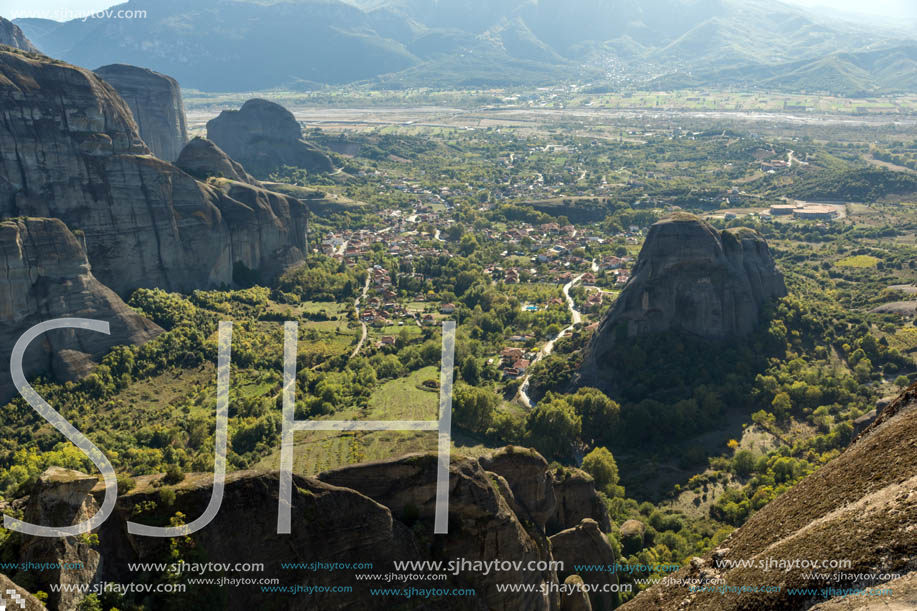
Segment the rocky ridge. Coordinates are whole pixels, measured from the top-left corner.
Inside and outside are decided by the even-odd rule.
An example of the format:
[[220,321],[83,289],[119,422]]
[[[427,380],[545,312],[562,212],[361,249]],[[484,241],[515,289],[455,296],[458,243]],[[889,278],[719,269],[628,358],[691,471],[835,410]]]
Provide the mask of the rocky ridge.
[[[391,583],[357,580],[351,571],[275,571],[281,562],[373,562],[373,574],[393,571],[393,562],[466,559],[471,562],[513,559],[526,563],[553,560],[554,542],[564,555],[585,544],[596,562],[614,564],[614,552],[594,520],[584,520],[549,539],[526,511],[520,516],[513,490],[544,508],[544,498],[550,496],[552,479],[545,460],[531,450],[516,448],[482,459],[454,457],[450,465],[449,535],[433,535],[438,460],[436,454],[417,454],[380,462],[353,465],[309,477],[294,476],[291,535],[276,535],[278,473],[236,472],[227,476],[223,505],[212,523],[186,540],[188,562],[199,556],[213,562],[237,562],[240,548],[246,550],[245,562],[261,562],[286,585],[352,586],[353,592],[304,594],[284,600],[289,609],[363,609],[369,587],[394,587]],[[84,563],[93,574],[84,576],[87,582],[154,581],[162,576],[129,572],[127,562],[155,562],[169,552],[171,541],[127,534],[126,520],[165,526],[179,511],[188,522],[201,514],[211,498],[212,475],[190,473],[180,484],[163,487],[158,476],[137,476],[135,489],[119,496],[115,513],[99,528],[98,563],[86,556]],[[379,597],[378,608],[433,609],[561,609],[558,592],[540,592],[541,584],[555,586],[567,577],[547,568],[540,570],[462,571],[448,573],[447,579],[408,584],[420,588],[474,588],[476,596],[437,598]],[[45,474],[27,503],[46,510],[28,514],[44,521],[67,522],[99,501],[105,490],[100,482],[87,494],[87,476],[59,470]],[[190,600],[216,599],[223,610],[256,608],[267,600],[259,588],[235,588],[229,597],[224,590],[191,587]],[[59,561],[66,562],[87,555],[76,539],[55,542]],[[1,549],[7,557],[22,557],[35,543],[31,538],[14,535]],[[537,591],[528,593],[499,592],[497,583],[533,584]],[[563,608],[589,608],[588,598],[566,599]],[[510,480],[485,468],[495,463],[510,476]],[[517,476],[535,476],[539,483],[534,489]],[[591,608],[607,610],[607,599],[596,599]],[[590,574],[582,577],[590,584],[608,575]],[[47,576],[40,583],[45,588],[61,576]],[[174,491],[174,496],[163,495],[163,489]],[[26,581],[36,576],[18,575]],[[65,608],[52,601],[51,608]]]
[[[731,587],[747,586],[752,590],[726,596],[714,591],[692,592],[680,585],[658,585],[646,590],[621,608],[627,611],[673,611],[687,608],[699,611],[841,609],[862,609],[863,601],[889,609],[911,609],[917,604],[913,577],[917,568],[917,441],[917,384],[911,386],[839,456],[832,460],[753,515],[743,526],[732,533],[718,548],[671,576],[675,579],[699,579],[701,583],[721,578]],[[813,571],[804,569],[765,570],[759,561],[783,563],[822,559],[850,561],[851,567]],[[846,590],[879,587],[891,589],[891,595],[841,598],[831,594],[806,596],[790,594],[789,588]],[[726,568],[724,561],[753,560],[751,567]],[[766,585],[780,591],[760,592]],[[830,575],[827,581],[816,576],[822,573]]]
[[179,85],[175,79],[148,69],[124,64],[114,64],[98,68],[94,72],[112,86],[130,107],[141,137],[154,154],[161,159],[172,162],[177,159],[188,138],[184,109]]
[[234,272],[240,268],[270,275],[289,262],[300,261],[306,249],[308,210],[301,201],[281,195],[247,191],[244,203],[225,190],[199,181],[175,166],[155,158],[143,142],[128,105],[113,88],[90,71],[51,60],[0,50],[0,217],[54,217],[83,232],[87,254],[96,278],[123,296],[139,287],[158,287],[177,292],[233,284]]
[[5,45],[31,53],[39,53],[39,51],[28,39],[19,27],[12,22],[0,16],[0,45]]

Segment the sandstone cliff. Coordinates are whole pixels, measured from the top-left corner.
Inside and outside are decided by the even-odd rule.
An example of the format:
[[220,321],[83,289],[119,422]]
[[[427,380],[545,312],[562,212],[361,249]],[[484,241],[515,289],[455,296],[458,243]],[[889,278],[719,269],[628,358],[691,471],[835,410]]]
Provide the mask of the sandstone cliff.
[[[228,474],[222,508],[212,523],[180,544],[185,561],[265,563],[264,576],[279,577],[281,586],[350,586],[351,592],[316,592],[283,598],[283,609],[348,609],[367,608],[432,609],[555,610],[561,608],[560,594],[540,589],[555,587],[571,574],[570,567],[561,575],[549,567],[528,567],[529,562],[552,561],[554,547],[564,559],[583,557],[587,563],[615,564],[614,552],[595,520],[585,520],[549,539],[501,475],[485,470],[485,463],[507,473],[526,504],[546,508],[544,498],[550,498],[552,478],[546,461],[532,450],[515,448],[484,460],[454,457],[450,466],[449,535],[433,535],[438,460],[436,454],[420,454],[341,468],[312,477],[294,477],[291,535],[276,535],[279,480],[277,473],[239,472]],[[100,544],[93,550],[83,549],[78,539],[48,543],[17,535],[0,550],[7,557],[52,560],[81,560],[89,573],[80,576],[87,582],[159,582],[165,575],[130,572],[127,562],[159,562],[168,555],[174,541],[128,535],[125,521],[165,526],[179,511],[189,522],[201,514],[211,498],[212,475],[191,473],[164,496],[158,476],[137,476],[134,490],[120,495],[114,515],[98,530]],[[39,522],[69,522],[97,504],[105,490],[100,482],[87,495],[87,477],[60,470],[46,473],[28,501],[28,515]],[[460,558],[469,562],[509,560],[522,564],[489,571],[466,569],[445,572],[447,578],[406,583],[357,580],[351,570],[282,570],[279,563],[341,562],[372,563],[372,569],[360,572],[383,575],[394,571],[394,561],[451,561]],[[264,594],[260,587],[214,588],[192,585],[181,603],[186,608],[249,609],[275,605],[277,594]],[[369,588],[474,588],[474,597],[430,597],[378,596],[368,608]],[[50,590],[50,583],[71,579],[64,574],[24,576]],[[500,592],[497,584],[524,584],[536,587],[534,592]],[[574,596],[564,602],[565,608],[589,608],[588,598]],[[609,583],[609,573],[599,572],[582,576],[586,583]],[[610,597],[598,596],[591,607],[606,609]],[[223,577],[254,577],[250,574],[227,572]],[[517,478],[533,477],[534,486]],[[161,601],[146,600],[154,608]]]
[[40,52],[27,38],[18,26],[5,18],[0,17],[0,45],[5,45],[28,52],[35,53]]
[[706,339],[718,340],[745,336],[760,322],[761,309],[768,301],[787,295],[782,275],[777,269],[766,242],[757,232],[745,228],[717,231],[706,222],[692,215],[680,213],[656,223],[651,227],[629,282],[611,310],[601,323],[589,346],[585,363],[586,377],[595,376],[603,367],[617,342],[637,337],[672,331]]
[[302,139],[302,130],[292,113],[278,104],[262,99],[248,100],[239,111],[224,111],[216,118],[207,123],[207,137],[231,157],[241,163],[246,170],[258,178],[266,178],[272,172],[284,166],[291,166],[317,172],[328,172],[334,169],[332,162],[326,154]]
[[142,141],[129,108],[113,88],[89,71],[44,58],[28,57],[0,50],[0,217],[31,216],[55,217],[84,233],[88,257],[97,278],[123,296],[138,287],[157,287],[177,291],[233,284],[233,270],[240,267],[272,274],[279,262],[301,261],[306,245],[307,209],[302,202],[285,196],[251,197],[244,203],[231,197],[226,191],[201,182],[172,165],[153,157]]
[[[917,383],[910,388],[844,452],[759,511],[722,543],[721,547],[673,575],[673,579],[725,579],[726,585],[735,587],[750,586],[751,591],[725,595],[715,592],[692,592],[680,585],[658,585],[645,591],[621,608],[627,611],[663,611],[689,608],[698,611],[840,609],[910,609],[917,605],[913,576],[917,566],[917,415]],[[803,569],[764,570],[758,561],[791,562],[799,560],[850,560],[850,568],[809,570]],[[858,596],[836,600],[831,594],[804,596],[788,593],[788,588],[841,590],[878,587],[891,589],[890,596]],[[724,561],[752,560],[752,567],[728,568],[718,563]],[[781,587],[779,592],[753,591],[764,586]],[[812,574],[829,574],[829,580],[820,579]],[[890,582],[895,574],[902,577]]]
[[[93,276],[85,253],[76,237],[58,219],[18,219],[0,222],[0,363],[8,364],[14,344],[24,332],[41,321],[65,317],[79,317],[101,320],[110,323],[110,335],[90,331],[64,330],[50,331],[34,341],[25,353],[24,368],[27,375],[48,372],[61,381],[78,378],[89,371],[96,360],[115,345],[144,343],[162,331],[156,325],[135,313],[111,290],[103,285]],[[9,367],[5,365],[0,371],[0,401],[4,401],[14,394]]]
[[94,72],[115,88],[118,93],[128,104],[139,129],[140,136],[154,154],[165,161],[175,161],[188,139],[186,122],[180,88],[174,78],[143,68],[121,64],[113,64],[96,69]]

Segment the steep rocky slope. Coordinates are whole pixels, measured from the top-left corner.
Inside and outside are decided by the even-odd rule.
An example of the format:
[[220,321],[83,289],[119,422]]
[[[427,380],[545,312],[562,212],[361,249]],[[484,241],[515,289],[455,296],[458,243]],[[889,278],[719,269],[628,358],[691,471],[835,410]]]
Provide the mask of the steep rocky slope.
[[587,377],[598,375],[617,342],[632,338],[672,331],[711,340],[741,337],[751,332],[759,322],[762,306],[770,300],[787,295],[782,275],[777,269],[766,242],[757,232],[747,228],[730,229],[720,232],[701,219],[690,214],[678,213],[653,225],[648,234],[631,279],[611,310],[601,323],[589,347],[585,367]]
[[246,170],[258,178],[265,178],[272,172],[284,166],[298,167],[317,172],[328,172],[334,169],[331,161],[326,154],[302,139],[302,130],[292,113],[278,104],[261,99],[248,100],[239,111],[225,111],[207,123],[207,137],[231,157],[241,163]]
[[[756,513],[715,550],[672,576],[676,579],[725,579],[725,585],[737,588],[748,586],[752,591],[724,595],[715,591],[691,592],[683,585],[658,585],[642,593],[622,608],[628,611],[689,609],[701,611],[839,609],[914,609],[917,605],[913,576],[917,566],[917,383],[890,405],[843,453]],[[767,562],[789,563],[797,561],[850,560],[850,567],[839,569],[773,568],[765,570]],[[853,596],[844,601],[829,591],[881,586],[893,590],[889,596]],[[752,560],[752,567],[726,568],[726,561]],[[789,588],[815,589],[819,591],[810,595],[791,594]],[[780,588],[773,592],[761,592],[762,587]],[[828,579],[816,577],[812,572],[828,574]]]
[[[549,566],[529,568],[527,563],[553,560],[553,541],[565,559],[574,557],[583,546],[589,562],[614,564],[614,553],[595,521],[586,519],[549,539],[522,503],[548,508],[543,499],[551,497],[552,478],[546,460],[531,450],[513,447],[481,460],[453,457],[450,466],[449,535],[433,535],[438,460],[436,454],[417,454],[380,462],[353,465],[311,477],[294,476],[291,535],[276,534],[279,481],[277,473],[239,472],[228,474],[222,506],[213,523],[178,544],[184,561],[235,562],[243,561],[266,564],[263,575],[226,571],[225,578],[279,577],[281,586],[350,586],[351,592],[304,592],[280,599],[256,586],[218,589],[192,585],[182,608],[221,609],[277,608],[330,610],[367,608],[430,609],[557,610],[561,603],[558,592],[541,592],[541,587],[557,586],[562,578]],[[178,485],[161,487],[160,476],[137,476],[134,490],[120,495],[115,512],[99,530],[99,545],[89,550],[78,537],[49,544],[15,534],[0,551],[5,557],[84,562],[84,582],[148,582],[164,580],[163,574],[131,572],[128,562],[158,562],[168,557],[174,541],[128,535],[126,520],[165,526],[179,511],[189,523],[203,512],[212,494],[211,474],[190,474]],[[101,482],[87,495],[87,477],[63,470],[47,471],[27,502],[27,514],[37,521],[63,524],[80,520],[96,507],[104,491]],[[522,564],[486,571],[466,567],[457,571],[442,570],[446,579],[415,580],[405,583],[385,581],[385,575],[394,572],[394,561],[452,561],[458,558],[471,562],[512,560]],[[370,596],[369,588],[474,588],[474,596]],[[279,564],[313,562],[372,563],[372,570],[283,570]],[[18,577],[38,581],[47,592],[52,584],[72,577],[46,572]],[[536,588],[533,592],[500,592],[497,584],[527,584]],[[596,609],[607,609],[611,597],[596,597]],[[606,573],[589,573],[586,580],[608,580]],[[486,469],[497,464],[510,480]],[[355,573],[375,574],[382,577],[357,580]],[[534,487],[520,477],[538,480]]]
[[5,45],[25,51],[29,52],[38,53],[38,49],[30,42],[18,26],[5,18],[0,17],[0,45]]
[[[35,340],[25,354],[24,369],[27,376],[47,371],[60,381],[76,378],[87,373],[97,359],[115,345],[144,343],[162,331],[157,326],[134,312],[111,290],[100,283],[93,275],[85,253],[78,239],[58,219],[16,219],[0,222],[0,363],[8,364],[13,347],[23,333],[39,322],[62,317],[80,317],[105,321],[110,324],[110,335],[90,331],[54,330]],[[0,371],[0,401],[4,401],[14,394],[9,367],[5,365]]]
[[188,139],[185,115],[179,84],[173,78],[144,68],[122,64],[113,64],[96,69],[94,72],[115,88],[119,95],[128,103],[138,127],[142,139],[156,156],[166,161],[175,161]]
[[306,246],[307,209],[301,201],[280,195],[250,197],[243,203],[223,190],[201,182],[172,165],[153,157],[142,141],[128,106],[113,88],[89,71],[45,58],[28,57],[0,49],[0,217],[35,216],[61,218],[70,228],[84,232],[88,257],[99,280],[123,296],[139,286],[182,291],[233,283],[234,268],[274,274],[280,262],[300,261]]

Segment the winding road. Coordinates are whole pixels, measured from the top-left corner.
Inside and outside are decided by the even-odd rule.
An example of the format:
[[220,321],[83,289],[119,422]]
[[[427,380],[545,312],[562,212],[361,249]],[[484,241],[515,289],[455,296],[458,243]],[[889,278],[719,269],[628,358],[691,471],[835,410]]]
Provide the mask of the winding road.
[[361,295],[354,301],[354,305],[356,312],[357,320],[361,321],[362,329],[362,335],[354,350],[350,356],[351,359],[355,358],[359,353],[368,336],[368,329],[367,324],[360,319],[360,305],[361,301],[365,300],[369,289],[371,274],[371,270],[367,270],[366,280]]
[[[572,324],[565,328],[554,338],[549,341],[544,345],[535,359],[530,365],[529,370],[537,363],[550,354],[553,350],[555,343],[576,325],[582,322],[582,314],[576,309],[575,304],[569,292],[573,286],[580,282],[585,274],[581,274],[562,287],[568,308],[571,313]],[[527,391],[530,386],[530,380],[531,374],[528,373],[520,386],[517,396],[519,400],[527,409],[531,409],[533,405]]]

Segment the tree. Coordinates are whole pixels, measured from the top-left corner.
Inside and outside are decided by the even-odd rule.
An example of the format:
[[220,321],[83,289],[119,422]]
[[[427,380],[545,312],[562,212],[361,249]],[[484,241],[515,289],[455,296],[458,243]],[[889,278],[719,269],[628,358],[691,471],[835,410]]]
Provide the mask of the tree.
[[566,401],[550,394],[546,399],[537,405],[528,415],[526,421],[527,432],[531,443],[545,455],[555,458],[561,458],[569,455],[573,445],[580,435],[582,428],[582,419]]
[[601,391],[595,388],[586,387],[578,389],[576,393],[568,397],[568,401],[574,409],[575,413],[582,418],[582,427],[583,435],[586,440],[593,439],[599,444],[604,445],[608,444],[616,431],[620,421],[620,406]]
[[619,480],[619,473],[617,465],[611,452],[606,447],[596,447],[588,454],[583,458],[582,468],[594,478],[597,489],[602,491],[610,496],[614,496],[614,489],[617,485]]
[[734,454],[732,463],[733,471],[738,475],[742,477],[746,477],[750,475],[755,467],[756,461],[752,452],[748,450],[740,450]]
[[499,397],[488,388],[476,387],[461,382],[455,385],[453,395],[453,403],[456,422],[460,425],[472,431],[484,433],[493,421],[494,411],[499,403]]
[[787,419],[792,409],[792,402],[789,396],[786,392],[779,392],[772,401],[772,410],[775,417],[781,422]]
[[473,356],[468,356],[464,361],[461,368],[461,375],[463,380],[467,383],[474,386],[478,385],[480,382],[481,368],[477,359]]

